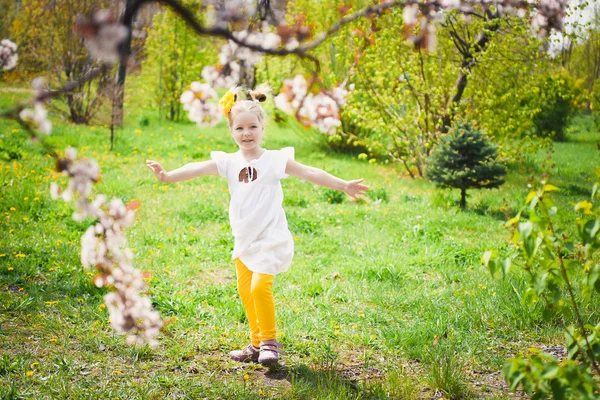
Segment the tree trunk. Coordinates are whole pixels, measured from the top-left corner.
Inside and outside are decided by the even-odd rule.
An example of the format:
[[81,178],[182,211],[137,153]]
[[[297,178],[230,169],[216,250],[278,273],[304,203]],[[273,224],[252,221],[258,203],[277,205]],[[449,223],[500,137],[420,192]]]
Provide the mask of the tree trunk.
[[[450,127],[451,121],[455,114],[455,108],[461,100],[468,81],[468,76],[477,62],[474,55],[485,51],[489,43],[490,39],[485,30],[478,37],[474,46],[470,46],[467,52],[461,52],[463,56],[463,61],[461,64],[461,72],[455,85],[456,91],[449,109],[442,119],[442,125],[440,129],[441,133],[446,133]],[[486,17],[489,22],[499,18],[498,12],[493,13],[489,11],[486,12]],[[499,24],[494,21],[486,30],[492,31],[497,31],[499,28]]]
[[465,210],[466,206],[466,190],[465,188],[461,188],[461,195],[460,206],[462,210]]
[[[126,74],[126,68],[131,49],[131,42],[133,21],[124,21],[128,29],[128,35],[123,44],[122,45],[122,56],[120,61],[116,79],[116,87],[114,92],[112,117],[111,126],[122,127],[123,121],[124,86]],[[132,7],[134,3],[134,0],[125,0],[125,8],[124,13],[127,13]]]

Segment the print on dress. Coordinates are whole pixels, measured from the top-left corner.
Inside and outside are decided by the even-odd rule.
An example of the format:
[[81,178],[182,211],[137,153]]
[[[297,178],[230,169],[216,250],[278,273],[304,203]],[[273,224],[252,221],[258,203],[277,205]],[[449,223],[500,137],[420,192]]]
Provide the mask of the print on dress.
[[258,172],[255,168],[251,167],[245,167],[240,171],[239,176],[239,182],[242,182],[247,183],[256,180],[258,176]]

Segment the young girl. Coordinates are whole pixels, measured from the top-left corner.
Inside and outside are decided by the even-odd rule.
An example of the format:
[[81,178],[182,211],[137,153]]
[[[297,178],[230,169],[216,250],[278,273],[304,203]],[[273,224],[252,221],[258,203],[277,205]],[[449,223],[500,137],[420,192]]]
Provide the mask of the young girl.
[[293,256],[294,244],[282,206],[283,194],[280,180],[290,175],[330,188],[343,191],[355,199],[369,188],[361,183],[363,179],[345,181],[317,168],[306,166],[294,160],[294,149],[289,147],[278,150],[268,150],[261,147],[264,124],[264,112],[259,103],[265,100],[268,93],[268,87],[263,85],[253,91],[248,91],[245,101],[240,99],[242,93],[240,88],[233,88],[222,98],[223,111],[228,121],[231,134],[240,150],[234,153],[212,151],[210,161],[190,163],[167,173],[158,162],[148,160],[147,165],[161,182],[177,182],[207,175],[220,175],[228,179],[228,185],[231,198],[229,209],[230,224],[235,241],[232,257],[236,262],[237,285],[246,313],[251,332],[251,343],[241,350],[232,351],[229,356],[234,360],[242,362],[254,361],[263,364],[271,364],[278,361],[282,345],[276,341],[275,309],[272,290],[274,276],[289,269]]

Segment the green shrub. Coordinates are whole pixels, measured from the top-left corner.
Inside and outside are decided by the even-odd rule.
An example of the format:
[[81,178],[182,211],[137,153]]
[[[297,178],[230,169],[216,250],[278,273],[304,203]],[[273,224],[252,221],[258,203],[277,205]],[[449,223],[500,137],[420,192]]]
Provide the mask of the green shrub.
[[382,200],[380,201],[388,202],[389,198],[388,192],[387,192],[385,188],[373,188],[366,192],[367,196],[371,199],[375,201]]
[[575,114],[577,100],[581,97],[582,92],[571,77],[564,73],[556,73],[543,78],[537,90],[533,92],[526,102],[535,104],[538,110],[533,116],[533,121],[535,128],[537,137],[550,137],[558,141],[562,141],[566,140],[566,136],[565,131],[570,119]]
[[332,189],[326,188],[322,189],[321,190],[321,198],[331,204],[340,204],[344,201],[346,194],[343,192]]
[[473,128],[468,123],[460,123],[453,127],[433,151],[429,161],[429,165],[426,171],[426,177],[440,187],[461,188],[461,200],[460,205],[463,210],[466,206],[466,190],[470,188],[494,188],[503,184],[506,171],[505,167],[497,161],[498,152],[496,146],[490,144],[482,132]]

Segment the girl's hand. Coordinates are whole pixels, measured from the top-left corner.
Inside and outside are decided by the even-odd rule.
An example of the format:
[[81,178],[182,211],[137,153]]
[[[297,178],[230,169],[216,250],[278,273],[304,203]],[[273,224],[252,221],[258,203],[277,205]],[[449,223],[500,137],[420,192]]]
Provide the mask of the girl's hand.
[[163,167],[157,162],[151,160],[147,160],[146,163],[147,165],[152,171],[160,182],[167,182],[167,174]]
[[358,199],[357,195],[364,195],[365,191],[369,189],[369,187],[360,183],[363,181],[363,178],[357,180],[347,181],[345,186],[344,188],[344,192],[348,194],[350,196],[355,199]]

